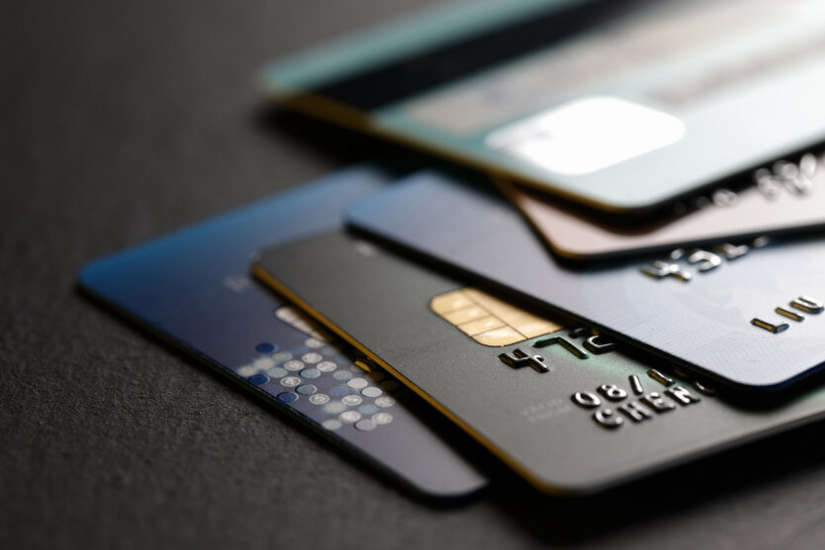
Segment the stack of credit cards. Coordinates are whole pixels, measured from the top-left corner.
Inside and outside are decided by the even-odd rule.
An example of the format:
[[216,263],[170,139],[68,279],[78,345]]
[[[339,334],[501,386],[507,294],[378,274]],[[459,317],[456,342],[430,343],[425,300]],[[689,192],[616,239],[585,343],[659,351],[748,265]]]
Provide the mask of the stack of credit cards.
[[[813,373],[825,360],[824,282],[825,241],[815,239],[783,244],[737,244],[740,257],[729,259],[724,252],[735,245],[720,244],[720,253],[705,250],[702,263],[670,258],[667,262],[685,271],[685,277],[648,275],[657,261],[642,260],[585,271],[563,265],[548,252],[527,224],[501,196],[439,173],[422,171],[349,206],[348,222],[360,231],[332,232],[265,250],[255,264],[255,274],[375,363],[418,393],[534,485],[551,493],[584,494],[825,416],[825,388]],[[331,273],[319,273],[311,268],[324,261],[337,265]],[[702,271],[712,256],[723,262],[718,268]],[[788,328],[780,332],[754,322],[771,324]]]
[[825,112],[818,105],[825,92],[825,6],[813,0],[638,1],[570,0],[454,3],[274,64],[263,71],[262,85],[267,96],[289,108],[429,151],[458,164],[420,167],[403,174],[371,165],[356,168],[91,264],[81,275],[81,284],[102,301],[199,357],[308,425],[426,494],[449,497],[472,494],[502,475],[501,462],[543,492],[573,495],[593,492],[825,417],[825,225]]

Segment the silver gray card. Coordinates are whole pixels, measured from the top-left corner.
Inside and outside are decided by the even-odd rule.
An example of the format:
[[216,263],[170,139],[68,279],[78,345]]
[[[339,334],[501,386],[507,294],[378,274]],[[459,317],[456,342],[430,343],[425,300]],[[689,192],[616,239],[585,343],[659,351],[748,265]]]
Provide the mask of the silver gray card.
[[420,173],[349,207],[348,223],[472,276],[504,292],[652,351],[699,373],[741,388],[775,390],[818,370],[825,362],[825,240],[811,240],[768,246],[759,239],[742,244],[725,243],[703,249],[676,250],[659,258],[584,271],[568,268],[555,261],[516,211],[497,195],[435,172]]

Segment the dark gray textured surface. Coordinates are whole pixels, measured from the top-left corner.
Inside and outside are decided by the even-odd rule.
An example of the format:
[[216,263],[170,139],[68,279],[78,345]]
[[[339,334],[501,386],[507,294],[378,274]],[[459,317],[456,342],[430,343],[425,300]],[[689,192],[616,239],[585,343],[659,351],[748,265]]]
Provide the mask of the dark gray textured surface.
[[324,2],[319,0],[229,3],[207,0],[200,2],[17,2],[0,8],[0,327],[0,548],[226,547],[325,548],[542,547],[665,548],[819,548],[825,535],[825,449],[822,424],[650,480],[599,498],[572,502],[547,499],[519,485],[459,508],[437,509],[403,495],[231,385],[111,317],[75,293],[74,274],[88,260],[268,194],[374,153],[377,145],[286,116],[263,122],[251,76],[268,59],[426,3],[413,1]]

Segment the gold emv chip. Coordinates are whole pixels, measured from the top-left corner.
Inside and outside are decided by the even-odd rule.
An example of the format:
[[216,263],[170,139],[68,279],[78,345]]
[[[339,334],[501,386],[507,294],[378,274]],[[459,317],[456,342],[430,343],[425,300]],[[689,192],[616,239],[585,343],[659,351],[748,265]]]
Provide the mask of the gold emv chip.
[[468,287],[434,297],[430,302],[430,308],[438,315],[478,342],[486,346],[499,347],[516,343],[559,330],[562,326],[527,312],[504,302],[478,289]]

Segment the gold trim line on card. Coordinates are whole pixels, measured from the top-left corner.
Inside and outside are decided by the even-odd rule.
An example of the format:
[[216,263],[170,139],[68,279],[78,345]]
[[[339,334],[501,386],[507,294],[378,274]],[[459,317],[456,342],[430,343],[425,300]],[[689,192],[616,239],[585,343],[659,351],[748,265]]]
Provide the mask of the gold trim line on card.
[[531,484],[537,488],[547,493],[559,495],[568,495],[587,492],[583,490],[578,491],[552,486],[542,481],[527,470],[512,457],[466,423],[449,409],[436,400],[342,329],[279,281],[273,277],[259,265],[255,264],[252,268],[253,275],[300,308],[306,313],[322,324],[376,364],[384,369],[467,433],[498,458]]

